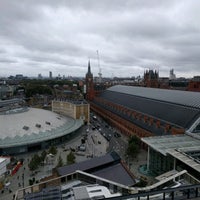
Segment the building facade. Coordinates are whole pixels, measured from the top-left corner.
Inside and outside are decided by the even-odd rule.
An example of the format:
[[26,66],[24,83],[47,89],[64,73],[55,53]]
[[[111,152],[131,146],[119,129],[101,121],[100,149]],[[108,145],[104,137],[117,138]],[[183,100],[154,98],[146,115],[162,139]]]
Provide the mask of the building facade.
[[83,101],[67,101],[53,100],[52,103],[52,111],[58,113],[62,115],[68,116],[74,119],[83,119],[85,123],[89,123],[90,115],[89,116],[90,110],[90,106],[87,102]]
[[7,171],[7,166],[10,162],[10,157],[0,157],[0,178],[5,175],[5,174]]
[[200,92],[200,76],[196,76],[191,80],[190,81],[187,89],[190,91]]
[[145,72],[144,75],[144,85],[145,87],[158,88],[159,86],[159,73],[157,71],[149,70]]

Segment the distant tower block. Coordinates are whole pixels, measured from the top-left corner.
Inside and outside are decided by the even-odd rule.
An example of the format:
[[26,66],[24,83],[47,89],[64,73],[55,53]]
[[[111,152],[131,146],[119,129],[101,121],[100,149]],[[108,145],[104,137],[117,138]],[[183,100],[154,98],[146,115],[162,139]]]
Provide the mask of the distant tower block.
[[52,73],[53,72],[49,71],[49,78],[52,79]]
[[176,79],[176,75],[174,73],[174,69],[171,69],[170,72],[169,79],[172,80]]
[[102,83],[102,77],[101,68],[99,68],[99,74],[98,72],[99,78],[99,83]]

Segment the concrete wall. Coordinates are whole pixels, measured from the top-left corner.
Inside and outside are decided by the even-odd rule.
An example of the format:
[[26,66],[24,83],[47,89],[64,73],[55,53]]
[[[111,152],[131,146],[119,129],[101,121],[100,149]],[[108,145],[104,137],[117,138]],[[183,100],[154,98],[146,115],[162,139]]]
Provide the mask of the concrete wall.
[[10,158],[4,158],[0,157],[0,176],[2,176],[5,172],[6,174],[7,168],[7,166],[6,168],[7,164],[11,163],[10,162]]

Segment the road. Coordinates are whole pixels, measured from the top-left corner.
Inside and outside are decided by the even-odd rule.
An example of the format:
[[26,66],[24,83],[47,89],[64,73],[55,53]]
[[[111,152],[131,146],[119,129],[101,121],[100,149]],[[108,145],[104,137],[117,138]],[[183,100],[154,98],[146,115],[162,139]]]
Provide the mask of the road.
[[125,154],[128,143],[128,138],[125,136],[121,134],[114,128],[109,125],[103,120],[99,117],[96,117],[96,120],[92,119],[91,120],[91,127],[95,128],[96,131],[97,129],[99,133],[104,136],[105,139],[109,142],[109,146],[107,150],[107,152],[116,151],[124,161],[126,159]]

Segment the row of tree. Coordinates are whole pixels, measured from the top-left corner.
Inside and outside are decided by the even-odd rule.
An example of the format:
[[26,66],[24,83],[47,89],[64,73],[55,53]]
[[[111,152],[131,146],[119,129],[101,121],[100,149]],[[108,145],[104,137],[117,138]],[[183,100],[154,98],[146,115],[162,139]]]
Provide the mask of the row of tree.
[[81,86],[79,86],[79,82],[74,80],[75,81],[63,80],[50,80],[46,79],[42,80],[34,79],[29,79],[25,80],[22,80],[18,89],[23,89],[27,98],[32,97],[37,94],[46,95],[53,95],[54,93],[54,86],[57,85],[57,86],[62,88],[65,84],[66,85],[70,87],[75,83],[78,87],[78,90],[82,91],[81,90]]
[[[67,164],[71,164],[75,163],[75,160],[76,158],[73,152],[71,151],[70,151],[66,158],[67,162]],[[63,160],[61,156],[62,155],[59,155],[58,162],[58,163],[56,167],[62,167],[64,164]]]
[[[51,146],[48,151],[45,151],[45,150],[40,154],[42,155],[34,154],[34,155],[30,161],[28,165],[30,170],[33,171],[37,169],[40,165],[45,163],[45,161],[47,154],[49,154],[55,156],[57,154],[57,150],[55,146]],[[67,159],[67,164],[70,164],[75,163],[75,157],[74,153],[70,151],[68,155],[67,156],[66,161]],[[60,167],[64,165],[64,163],[61,157],[61,154],[58,159],[58,162],[57,167]]]

